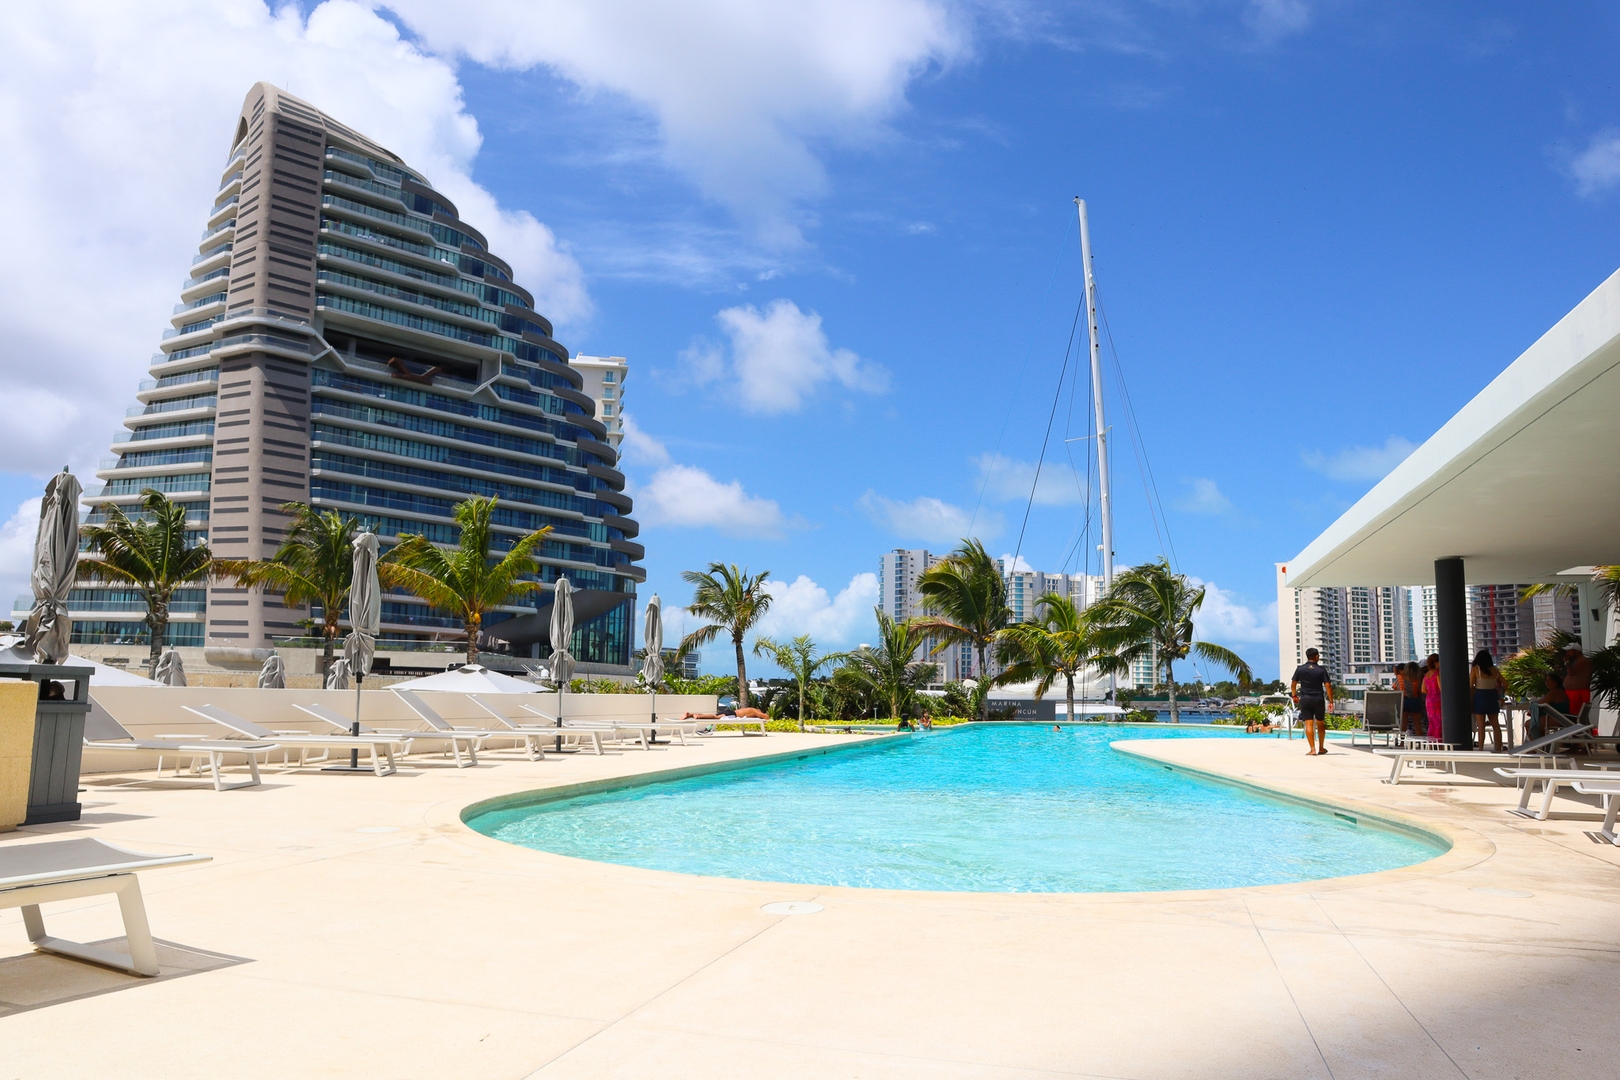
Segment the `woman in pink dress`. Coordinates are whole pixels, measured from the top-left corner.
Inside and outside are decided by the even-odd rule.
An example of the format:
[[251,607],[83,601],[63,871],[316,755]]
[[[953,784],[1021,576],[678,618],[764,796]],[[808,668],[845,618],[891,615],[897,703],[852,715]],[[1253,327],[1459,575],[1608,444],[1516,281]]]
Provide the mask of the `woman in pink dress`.
[[1426,661],[1426,669],[1422,683],[1426,711],[1428,718],[1428,738],[1439,742],[1442,737],[1441,690],[1438,654],[1431,654]]

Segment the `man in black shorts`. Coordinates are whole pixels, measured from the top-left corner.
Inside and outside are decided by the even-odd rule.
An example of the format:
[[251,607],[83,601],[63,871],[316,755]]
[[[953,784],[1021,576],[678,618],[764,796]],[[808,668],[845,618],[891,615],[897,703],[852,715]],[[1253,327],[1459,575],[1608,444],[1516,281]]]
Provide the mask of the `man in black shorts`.
[[1292,676],[1290,693],[1304,723],[1309,755],[1325,754],[1325,717],[1332,704],[1331,674],[1319,662],[1319,651],[1313,647],[1306,651],[1306,663],[1297,667]]

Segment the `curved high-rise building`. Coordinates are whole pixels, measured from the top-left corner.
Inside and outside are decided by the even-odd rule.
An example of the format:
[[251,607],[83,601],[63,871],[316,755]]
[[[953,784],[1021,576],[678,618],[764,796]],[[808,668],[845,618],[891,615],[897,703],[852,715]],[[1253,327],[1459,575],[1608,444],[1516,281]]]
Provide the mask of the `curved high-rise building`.
[[[137,503],[143,489],[155,486],[186,506],[194,528],[222,558],[267,558],[277,549],[287,520],[278,507],[294,500],[360,518],[388,543],[403,532],[453,544],[452,506],[470,494],[498,496],[497,528],[508,539],[550,525],[538,558],[547,587],[563,574],[577,587],[575,653],[586,664],[630,670],[635,585],[646,578],[617,455],[581,377],[528,293],[446,197],[391,151],[269,84],[250,90],[233,132],[217,195],[168,331],[101,475],[106,487],[86,494],[87,505]],[[213,584],[178,594],[169,636],[175,644],[259,647],[302,634],[310,612],[286,608],[278,596]],[[133,640],[145,609],[127,589],[84,588],[70,602],[80,640]],[[522,655],[549,655],[549,587],[487,618],[486,630]],[[446,639],[461,624],[410,596],[389,594],[383,601],[383,639]]]

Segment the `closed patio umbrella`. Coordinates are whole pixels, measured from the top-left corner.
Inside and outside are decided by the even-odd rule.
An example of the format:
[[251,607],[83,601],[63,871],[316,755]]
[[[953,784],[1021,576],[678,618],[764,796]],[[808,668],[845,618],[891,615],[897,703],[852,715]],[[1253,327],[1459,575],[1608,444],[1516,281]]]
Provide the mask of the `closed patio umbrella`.
[[[554,587],[554,597],[550,628],[550,638],[553,650],[550,662],[551,674],[559,692],[557,726],[562,726],[564,699],[576,662],[568,650],[573,631],[573,618],[572,586],[566,576],[559,576]],[[556,742],[560,753],[560,736]]]
[[[351,734],[358,736],[360,732],[361,683],[370,672],[375,652],[375,641],[380,628],[380,590],[377,567],[379,543],[376,533],[368,531],[354,538],[352,573],[349,597],[349,612],[352,629],[345,640],[343,661],[355,682],[356,702]],[[349,770],[360,772],[357,749],[352,749]]]
[[286,685],[285,680],[285,663],[278,653],[273,652],[266,659],[257,678],[257,687],[263,689],[284,689]]
[[186,676],[180,654],[170,645],[160,656],[154,674],[155,680],[163,685],[183,687],[187,685]]
[[325,689],[340,690],[347,690],[350,685],[350,677],[348,661],[340,656],[332,662],[327,672],[324,685]]
[[[661,601],[658,595],[654,594],[647,603],[644,614],[644,646],[643,679],[650,693],[650,722],[656,723],[656,696],[663,677]],[[656,730],[652,734],[656,740]]]
[[31,571],[31,583],[35,600],[24,626],[26,648],[39,664],[58,664],[68,656],[72,626],[66,603],[75,579],[79,540],[78,500],[83,490],[76,477],[65,469],[48,482],[43,499]]

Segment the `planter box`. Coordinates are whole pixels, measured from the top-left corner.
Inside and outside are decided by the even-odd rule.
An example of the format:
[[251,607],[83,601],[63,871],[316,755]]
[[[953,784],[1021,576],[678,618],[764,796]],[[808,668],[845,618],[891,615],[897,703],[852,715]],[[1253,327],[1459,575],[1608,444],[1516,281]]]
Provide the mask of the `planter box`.
[[[25,680],[34,684],[32,692],[35,703],[25,825],[77,820],[81,813],[81,803],[77,800],[85,718],[90,709],[88,690],[92,667],[5,663],[0,664],[0,679]],[[62,684],[66,701],[40,701],[38,684],[48,680]]]

